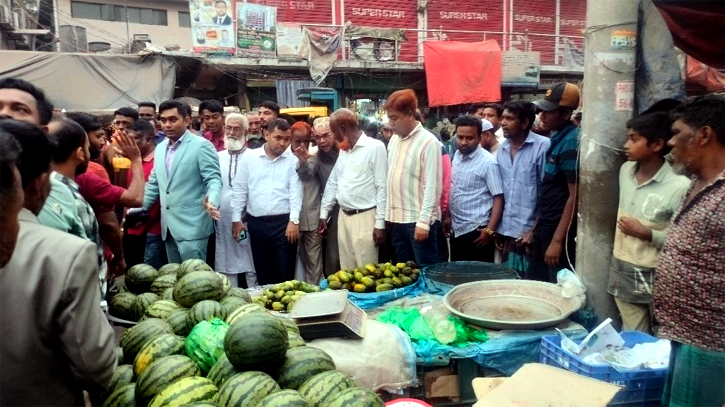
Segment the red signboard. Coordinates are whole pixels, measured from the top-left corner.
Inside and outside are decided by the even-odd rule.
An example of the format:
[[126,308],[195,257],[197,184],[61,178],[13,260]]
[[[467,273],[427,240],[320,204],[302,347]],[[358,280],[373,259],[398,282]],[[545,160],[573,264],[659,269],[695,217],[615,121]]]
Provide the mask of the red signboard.
[[[417,4],[416,0],[344,0],[344,21],[348,21],[355,25],[388,28],[395,28],[416,29],[418,25]],[[408,41],[401,44],[401,51],[399,57],[400,61],[412,62],[417,61],[418,45],[418,36],[416,31],[405,31]]]
[[574,38],[577,37],[584,37],[582,32],[586,27],[586,0],[560,0],[560,36],[567,37],[578,47],[583,49],[583,38]]
[[[536,51],[541,52],[541,64],[553,64],[555,52],[556,16],[556,0],[511,0],[511,5],[513,13],[508,29],[512,32],[523,33],[528,32],[528,36],[518,36],[512,38],[511,49],[517,49],[523,51]],[[536,35],[538,34],[543,34],[551,36]]]
[[[504,2],[509,0],[496,0],[489,2],[485,2],[478,0],[430,0],[428,4],[427,17],[427,26],[430,31],[428,37],[445,39],[453,41],[474,41],[497,40],[502,48],[503,47],[501,34],[489,34],[479,33],[483,31],[494,32],[504,32]],[[450,30],[461,31],[477,31],[477,33],[454,32]],[[433,30],[439,30],[438,34]]]
[[330,0],[247,0],[247,2],[262,5],[276,7],[277,11],[277,22],[289,22],[313,24],[332,24],[332,6]]

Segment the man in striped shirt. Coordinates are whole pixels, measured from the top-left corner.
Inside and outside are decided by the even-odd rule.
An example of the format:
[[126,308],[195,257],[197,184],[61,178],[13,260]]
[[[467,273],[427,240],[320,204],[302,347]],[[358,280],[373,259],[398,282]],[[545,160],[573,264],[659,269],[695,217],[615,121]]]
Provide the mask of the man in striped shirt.
[[397,262],[413,260],[420,265],[434,264],[441,260],[438,256],[436,228],[431,227],[440,217],[440,203],[442,179],[441,150],[437,139],[415,119],[415,113],[418,106],[417,98],[412,90],[404,89],[391,94],[384,107],[394,132],[388,147],[388,172],[386,210],[385,220],[391,224],[391,239]]

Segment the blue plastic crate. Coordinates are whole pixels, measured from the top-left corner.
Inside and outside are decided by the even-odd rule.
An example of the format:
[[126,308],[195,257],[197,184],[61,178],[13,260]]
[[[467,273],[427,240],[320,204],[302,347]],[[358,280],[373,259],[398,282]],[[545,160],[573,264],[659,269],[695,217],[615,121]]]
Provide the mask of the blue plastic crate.
[[[643,369],[634,371],[620,372],[610,366],[600,366],[588,364],[578,357],[572,355],[561,348],[561,338],[557,335],[542,336],[540,351],[540,363],[556,366],[581,375],[619,385],[624,387],[613,399],[609,406],[660,406],[668,369]],[[644,333],[635,331],[626,331],[619,333],[625,341],[625,346],[632,347],[637,344],[654,342],[658,339]]]

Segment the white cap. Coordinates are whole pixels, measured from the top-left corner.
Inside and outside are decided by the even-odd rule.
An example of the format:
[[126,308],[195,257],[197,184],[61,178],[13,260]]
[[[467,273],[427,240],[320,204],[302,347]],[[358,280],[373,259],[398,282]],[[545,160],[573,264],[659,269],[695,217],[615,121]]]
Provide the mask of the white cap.
[[487,131],[493,129],[494,127],[489,120],[485,119],[481,119],[482,125],[482,132],[485,131]]

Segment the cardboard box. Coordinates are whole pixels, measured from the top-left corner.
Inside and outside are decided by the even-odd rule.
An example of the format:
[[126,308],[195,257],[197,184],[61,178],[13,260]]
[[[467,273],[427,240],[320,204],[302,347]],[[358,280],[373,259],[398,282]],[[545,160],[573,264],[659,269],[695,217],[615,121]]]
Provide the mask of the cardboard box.
[[428,372],[424,375],[425,395],[425,399],[447,399],[455,401],[459,400],[459,391],[458,376],[454,374],[450,368],[447,367]]
[[578,375],[556,367],[535,363],[525,365],[509,378],[474,378],[472,385],[479,401],[472,407],[487,407],[491,406],[500,407],[512,406],[519,407],[537,406],[558,407],[605,407],[621,387],[612,384]]

